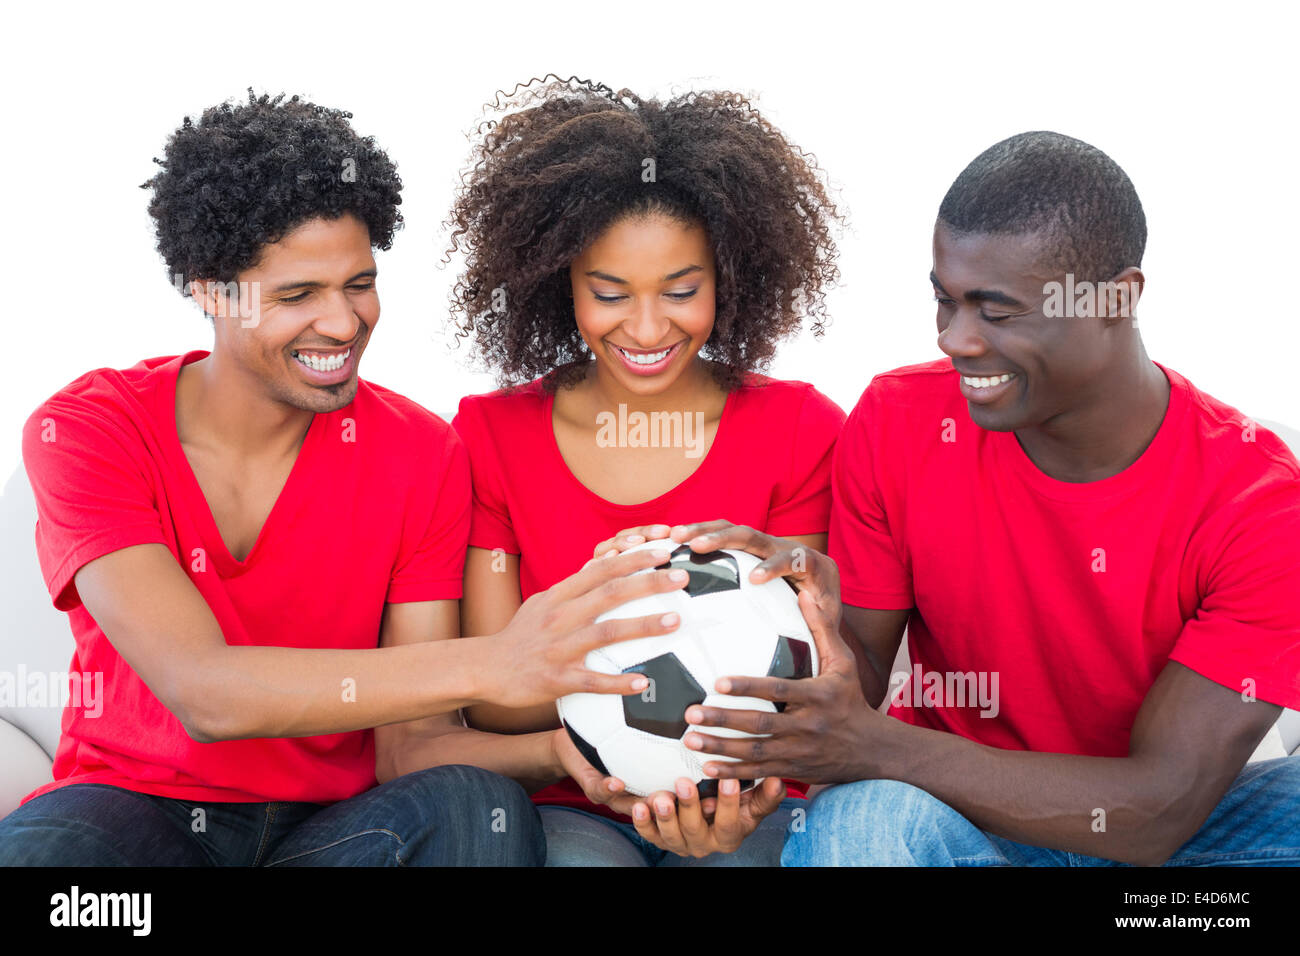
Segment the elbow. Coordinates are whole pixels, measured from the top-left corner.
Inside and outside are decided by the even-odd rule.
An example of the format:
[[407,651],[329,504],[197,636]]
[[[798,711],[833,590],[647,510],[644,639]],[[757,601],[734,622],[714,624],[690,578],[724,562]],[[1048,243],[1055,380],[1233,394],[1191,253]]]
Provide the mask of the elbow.
[[1115,859],[1138,866],[1160,867],[1167,863],[1189,839],[1193,837],[1213,808],[1213,803],[1206,807],[1203,797],[1208,782],[1193,775],[1178,775],[1170,773],[1157,788],[1142,801],[1133,840],[1126,855]]
[[197,743],[212,743],[240,739],[252,736],[231,725],[231,722],[221,720],[213,715],[199,711],[188,711],[181,713],[173,710],[187,735]]
[[381,785],[389,782],[403,775],[401,770],[399,757],[392,747],[381,747],[377,745],[375,753],[375,772],[377,783]]
[[159,699],[177,719],[188,736],[197,743],[212,743],[261,736],[242,724],[237,717],[242,708],[234,706],[220,695],[211,684],[189,684],[169,687],[164,693],[158,694]]

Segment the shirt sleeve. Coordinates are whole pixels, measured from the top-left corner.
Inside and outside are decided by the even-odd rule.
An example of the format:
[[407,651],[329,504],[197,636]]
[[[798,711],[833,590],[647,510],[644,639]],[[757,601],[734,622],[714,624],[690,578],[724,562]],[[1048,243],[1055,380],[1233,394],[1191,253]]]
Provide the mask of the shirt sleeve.
[[834,448],[845,419],[844,412],[830,399],[809,386],[806,391],[794,429],[791,460],[786,479],[774,489],[772,504],[768,514],[766,533],[779,537],[827,533],[831,507],[831,465]]
[[846,422],[836,447],[832,465],[832,508],[830,522],[828,553],[836,561],[841,579],[841,593],[844,603],[858,607],[876,609],[909,609],[915,604],[910,572],[903,561],[892,533],[876,469],[877,461],[885,458],[878,446],[881,430],[876,398],[870,385]]
[[1169,657],[1218,684],[1280,706],[1300,710],[1300,482],[1292,481],[1249,504],[1212,548],[1215,558],[1206,577],[1207,588],[1193,617],[1184,626]]
[[36,549],[43,577],[55,607],[66,612],[82,604],[74,583],[75,574],[86,564],[113,551],[141,544],[169,544],[158,509],[145,446],[138,432],[83,396],[56,395],[31,414],[23,430],[23,464],[34,495],[38,518],[35,530]]
[[511,554],[520,554],[520,548],[513,527],[506,498],[502,471],[491,436],[477,402],[471,397],[461,399],[458,412],[452,424],[463,441],[468,452],[472,487],[472,498],[469,546],[490,550],[498,549]]
[[470,526],[470,478],[468,458],[463,444],[454,431],[444,425],[445,444],[440,475],[430,484],[437,489],[431,517],[424,532],[409,555],[399,561],[391,577],[385,601],[393,604],[437,600],[458,600],[462,595],[464,566]]

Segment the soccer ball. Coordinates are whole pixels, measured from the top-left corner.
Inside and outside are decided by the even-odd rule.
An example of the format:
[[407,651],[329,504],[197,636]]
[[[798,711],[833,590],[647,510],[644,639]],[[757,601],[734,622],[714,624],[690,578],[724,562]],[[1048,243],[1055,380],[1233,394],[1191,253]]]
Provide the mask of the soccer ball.
[[[784,709],[783,703],[715,693],[714,682],[722,676],[773,676],[797,680],[818,674],[817,647],[797,605],[794,589],[781,577],[755,585],[747,578],[760,559],[746,552],[731,550],[696,553],[683,544],[671,552],[670,566],[688,571],[689,580],[685,588],[632,600],[600,616],[598,620],[631,618],[677,611],[682,621],[672,633],[614,643],[588,653],[586,668],[608,674],[636,672],[649,677],[650,685],[638,695],[572,694],[557,701],[559,716],[578,750],[599,772],[622,779],[630,793],[640,796],[671,789],[680,776],[695,780],[701,797],[717,795],[717,780],[703,775],[703,762],[734,760],[688,750],[681,741],[689,729],[724,738],[753,736],[726,728],[689,726],[683,714],[690,705],[772,712]],[[628,550],[665,549],[664,540],[646,542]],[[761,781],[742,780],[742,790]]]

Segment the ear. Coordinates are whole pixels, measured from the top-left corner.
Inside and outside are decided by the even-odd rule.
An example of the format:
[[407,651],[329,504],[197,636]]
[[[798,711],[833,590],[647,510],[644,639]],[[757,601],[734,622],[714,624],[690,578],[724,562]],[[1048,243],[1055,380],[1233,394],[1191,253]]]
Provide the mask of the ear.
[[204,280],[194,279],[187,285],[191,297],[203,310],[206,316],[215,323],[216,319],[232,315],[232,310],[237,311],[238,305],[229,301],[228,296],[229,291],[226,283],[213,280]]
[[1104,284],[1105,296],[1099,296],[1098,304],[1108,325],[1112,325],[1131,318],[1136,325],[1136,306],[1144,287],[1144,276],[1139,267],[1127,267]]

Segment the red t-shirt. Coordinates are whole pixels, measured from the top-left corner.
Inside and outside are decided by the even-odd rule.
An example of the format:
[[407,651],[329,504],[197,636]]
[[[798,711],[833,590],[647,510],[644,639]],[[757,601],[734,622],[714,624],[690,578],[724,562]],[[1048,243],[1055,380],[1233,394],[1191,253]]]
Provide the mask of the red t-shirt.
[[[553,395],[544,392],[540,379],[516,389],[463,398],[454,424],[470,454],[474,499],[470,546],[519,555],[521,593],[524,600],[578,571],[591,557],[595,545],[626,527],[660,523],[672,525],[724,518],[781,537],[826,533],[830,508],[830,469],[833,447],[845,417],[841,409],[809,384],[752,375],[727,398],[713,444],[694,472],[673,489],[647,502],[630,505],[612,504],[582,485],[567,467],[555,439],[552,419]],[[619,819],[628,819],[588,802],[575,781],[566,780],[535,793],[535,802],[569,805]]]
[[1166,662],[1173,659],[1219,684],[1292,709],[1300,705],[1300,465],[1278,436],[1258,426],[1251,435],[1246,417],[1160,365],[1171,385],[1168,409],[1154,440],[1135,463],[1111,478],[1074,484],[1049,478],[1027,458],[1014,433],[986,431],[972,422],[949,360],[897,369],[874,378],[849,418],[836,451],[829,551],[840,567],[844,603],[877,610],[915,608],[907,625],[913,680],[901,688],[891,683],[891,714],[913,724],[954,733],[997,748],[1103,756],[1127,756],[1134,716]]
[[54,780],[25,799],[71,783],[105,783],[144,793],[196,801],[301,801],[328,803],[355,796],[376,784],[372,730],[305,737],[196,743],[119,655],[79,600],[73,576],[85,564],[115,550],[146,543],[161,543],[171,551],[210,606],[229,645],[348,649],[377,647],[384,604],[460,598],[469,526],[470,476],[464,447],[446,422],[397,393],[361,380],[354,402],[334,412],[314,415],[294,467],[251,552],[242,563],[230,556],[178,439],[175,416],[176,385],[180,368],[209,354],[197,350],[182,356],[147,359],[127,370],[101,369],[88,373],[51,397],[30,417],[24,431],[23,456],[37,504],[36,544],[42,571],[56,608],[68,611],[76,645],[70,671],[102,675],[103,700],[97,717],[74,697],[64,711],[61,738],[53,766]]

